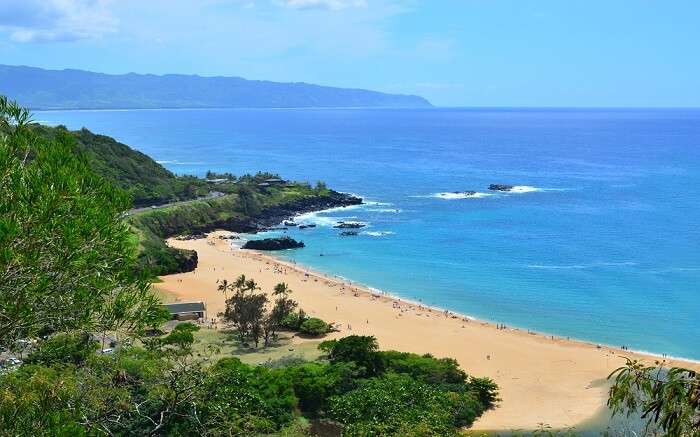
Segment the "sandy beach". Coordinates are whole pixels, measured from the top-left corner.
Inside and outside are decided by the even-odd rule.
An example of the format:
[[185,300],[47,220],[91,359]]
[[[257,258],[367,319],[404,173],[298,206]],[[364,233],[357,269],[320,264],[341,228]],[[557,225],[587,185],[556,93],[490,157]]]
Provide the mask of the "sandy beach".
[[[624,357],[644,359],[651,363],[660,358],[511,328],[500,329],[495,325],[430,308],[377,293],[336,278],[328,277],[259,253],[231,248],[228,240],[218,239],[229,232],[213,232],[205,239],[182,241],[168,240],[173,247],[192,249],[198,251],[199,265],[194,272],[165,276],[156,287],[183,300],[202,300],[206,302],[209,316],[213,317],[224,308],[224,297],[217,289],[216,281],[223,278],[233,281],[240,273],[255,279],[264,290],[269,291],[279,282],[286,282],[293,291],[293,297],[307,313],[338,324],[340,331],[333,336],[360,335],[374,335],[382,348],[455,358],[466,372],[473,375],[491,377],[499,384],[502,401],[498,408],[485,414],[475,425],[474,429],[492,430],[533,429],[543,422],[557,428],[576,426],[592,418],[602,410],[607,396],[607,387],[604,381],[611,371],[624,364]],[[669,364],[700,369],[698,364],[671,360]]]

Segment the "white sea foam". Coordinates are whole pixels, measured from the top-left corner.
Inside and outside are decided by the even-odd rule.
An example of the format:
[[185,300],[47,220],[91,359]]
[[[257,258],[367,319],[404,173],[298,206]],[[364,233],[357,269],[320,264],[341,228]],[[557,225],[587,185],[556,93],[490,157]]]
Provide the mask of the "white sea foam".
[[318,226],[327,227],[331,227],[337,222],[337,218],[333,217],[327,217],[319,215],[320,214],[316,212],[312,212],[299,215],[294,218],[294,221],[300,224],[314,224]]
[[306,213],[300,214],[294,217],[294,222],[301,224],[314,224],[323,227],[331,227],[335,225],[340,221],[350,221],[357,218],[353,216],[328,216],[325,214],[341,211],[349,211],[357,209],[364,205],[351,205],[351,206],[331,208],[326,210]]
[[519,186],[514,186],[506,193],[522,194],[527,193],[544,191],[544,189],[536,187],[523,185],[517,185]]
[[374,237],[381,237],[391,235],[395,235],[395,232],[389,231],[366,231],[361,233],[362,235],[366,235]]
[[490,193],[477,192],[473,193],[463,192],[442,192],[440,193],[435,193],[427,197],[433,197],[447,200],[468,199],[474,199],[488,197],[493,195]]

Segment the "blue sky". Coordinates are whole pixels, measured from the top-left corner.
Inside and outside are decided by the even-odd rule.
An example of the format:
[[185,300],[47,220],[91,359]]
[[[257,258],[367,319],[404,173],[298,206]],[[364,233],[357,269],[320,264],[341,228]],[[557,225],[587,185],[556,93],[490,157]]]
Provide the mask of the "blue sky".
[[77,68],[110,73],[190,73],[313,83],[422,95],[443,106],[700,106],[700,1],[604,0],[145,0],[0,0],[0,63],[55,68]]

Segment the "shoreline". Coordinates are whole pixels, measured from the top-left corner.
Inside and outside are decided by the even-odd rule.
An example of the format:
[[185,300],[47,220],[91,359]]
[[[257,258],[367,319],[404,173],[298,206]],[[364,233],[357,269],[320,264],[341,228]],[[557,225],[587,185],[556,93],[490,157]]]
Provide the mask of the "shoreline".
[[467,319],[471,322],[481,323],[496,328],[498,324],[506,326],[506,330],[525,332],[530,335],[553,338],[568,342],[572,342],[591,347],[599,347],[651,358],[657,358],[661,360],[683,362],[695,365],[700,365],[700,359],[666,355],[660,353],[636,349],[622,349],[618,346],[559,334],[530,329],[530,328],[502,323],[488,319],[458,312],[454,310],[434,305],[430,305],[400,295],[373,287],[369,285],[352,280],[343,276],[316,270],[304,264],[300,264],[275,256],[273,252],[267,253],[260,251],[232,247],[233,250],[243,250],[274,261],[300,271],[305,271],[313,275],[332,281],[348,282],[350,285],[379,298],[383,297],[432,310],[441,313],[447,312],[462,319]]
[[[547,337],[597,348],[606,348],[649,358],[653,357],[662,360],[683,362],[694,365],[700,365],[700,359],[677,356],[637,349],[624,349],[616,345],[543,331],[535,330],[529,328],[500,322],[459,312],[448,308],[426,304],[421,301],[406,297],[359,282],[343,276],[321,271],[304,264],[299,264],[294,261],[287,260],[275,255],[275,252],[267,252],[244,249],[231,244],[232,250],[242,250],[276,262],[300,271],[304,271],[327,280],[345,282],[367,293],[403,302],[410,305],[421,306],[442,313],[447,312],[460,318],[465,318],[472,322],[486,324],[495,328],[498,325],[504,325],[508,330],[525,331],[528,335]],[[346,208],[352,208],[356,206],[332,208],[324,211],[340,210]],[[314,214],[313,212],[301,214]],[[250,235],[248,234],[235,234],[239,235]]]
[[[216,289],[216,280],[226,278],[230,280],[241,274],[255,279],[264,290],[269,290],[278,282],[287,282],[294,291],[292,296],[308,314],[340,325],[340,332],[332,334],[331,338],[349,335],[375,335],[381,348],[455,358],[469,375],[491,377],[500,386],[502,402],[499,407],[488,412],[475,423],[473,429],[492,430],[536,429],[542,422],[559,429],[576,426],[604,413],[608,385],[605,380],[611,372],[624,364],[626,357],[652,363],[662,358],[628,350],[534,332],[519,328],[498,329],[496,324],[380,292],[353,282],[315,271],[304,266],[263,253],[233,248],[230,240],[217,238],[230,232],[218,231],[209,234],[206,239],[182,241],[169,240],[169,244],[177,247],[198,250],[200,264],[195,271],[161,277],[164,281],[155,287],[187,300],[204,300],[211,317],[224,309],[224,297]],[[683,360],[676,360],[668,357],[666,363],[700,369],[700,365]]]

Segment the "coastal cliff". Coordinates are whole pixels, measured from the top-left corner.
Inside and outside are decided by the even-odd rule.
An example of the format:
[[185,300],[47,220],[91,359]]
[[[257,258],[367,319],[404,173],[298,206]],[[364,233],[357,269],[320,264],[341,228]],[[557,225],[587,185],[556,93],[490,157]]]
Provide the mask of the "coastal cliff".
[[176,175],[148,156],[107,136],[95,134],[86,129],[71,131],[62,126],[50,127],[34,124],[31,129],[38,136],[52,140],[63,141],[70,145],[73,153],[83,156],[91,170],[120,190],[126,191],[132,197],[134,209],[124,212],[124,218],[134,234],[139,269],[155,276],[192,271],[197,267],[198,260],[196,252],[168,247],[164,239],[183,234],[204,233],[219,229],[237,232],[253,233],[274,226],[295,215],[332,208],[361,204],[363,199],[329,189],[322,182],[313,187],[308,183],[283,180],[276,174],[260,172],[254,175],[235,176],[229,173],[220,174],[208,172],[206,178]]
[[170,248],[164,243],[165,239],[183,234],[194,234],[205,233],[220,229],[235,232],[255,233],[272,227],[295,215],[327,209],[362,204],[362,199],[352,195],[327,189],[312,188],[302,183],[294,183],[279,187],[254,190],[245,184],[239,187],[240,192],[211,199],[192,201],[154,209],[148,209],[128,217],[127,221],[139,236],[143,250],[139,253],[140,263],[154,275],[187,272],[196,268],[196,258],[193,265],[190,258],[178,253],[179,249]]

